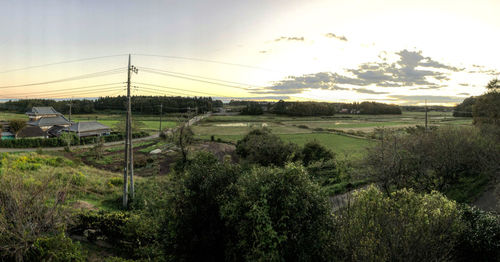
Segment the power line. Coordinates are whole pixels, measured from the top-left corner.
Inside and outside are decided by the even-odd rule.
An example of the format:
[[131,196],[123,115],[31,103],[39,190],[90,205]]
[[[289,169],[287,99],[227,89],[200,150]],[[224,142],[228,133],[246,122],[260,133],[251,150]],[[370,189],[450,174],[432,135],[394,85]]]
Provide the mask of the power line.
[[124,56],[127,54],[119,54],[115,55],[111,55],[95,57],[86,58],[71,60],[62,61],[58,62],[51,63],[39,65],[25,67],[23,68],[19,68],[2,71],[0,71],[0,74],[19,71],[32,69],[57,65],[64,64],[66,64],[80,62],[105,58],[116,57],[120,56]]
[[263,88],[263,86],[258,86],[250,84],[238,82],[230,81],[214,78],[207,77],[189,74],[177,72],[170,71],[152,68],[144,67],[139,67],[142,69],[161,72],[169,74],[173,74],[190,77],[194,77],[204,79],[212,80],[216,81],[223,82],[245,86],[260,88]]
[[188,90],[177,88],[166,86],[159,85],[147,83],[138,82],[134,82],[134,84],[144,85],[149,86],[158,87],[167,89],[171,89],[180,91],[184,91],[189,92],[202,94],[210,96],[220,96],[224,97],[225,96],[211,93],[196,91]]
[[[29,96],[31,97],[43,95],[45,96],[58,95],[72,95],[76,93],[83,93],[81,92],[91,93],[100,92],[100,91],[104,92],[102,87],[96,87],[94,88],[88,88],[84,90],[76,91],[67,90],[47,93],[48,92],[42,93],[36,93],[21,95],[17,95],[17,97],[24,97]],[[111,89],[123,87],[124,86],[109,86],[105,88]],[[12,98],[15,96],[4,96],[4,98]]]
[[22,87],[33,86],[51,84],[70,81],[80,80],[90,78],[92,78],[121,73],[124,68],[119,68],[115,69],[103,71],[87,74],[62,79],[54,80],[43,82],[25,84],[17,85],[4,86],[0,86],[0,89],[13,88]]
[[123,84],[123,82],[116,82],[114,83],[103,84],[95,85],[83,86],[72,88],[68,88],[52,90],[37,92],[35,93],[31,92],[19,93],[9,94],[11,95],[18,96],[29,95],[36,94],[34,95],[49,93],[60,91],[65,91],[74,90],[85,89],[95,87],[102,87],[112,85]]
[[173,59],[186,60],[195,61],[225,65],[254,69],[266,71],[277,72],[284,73],[277,70],[261,67],[250,65],[241,64],[226,62],[213,60],[198,58],[187,57],[177,56],[162,55],[152,54],[131,54],[137,56],[153,57],[157,57]]
[[166,76],[194,81],[211,84],[216,85],[223,86],[240,89],[247,91],[250,90],[255,90],[250,88],[245,88],[238,86],[221,83],[214,82],[205,80],[197,79],[190,77],[183,76],[166,73],[159,72],[142,68],[142,69],[144,72],[156,74]]

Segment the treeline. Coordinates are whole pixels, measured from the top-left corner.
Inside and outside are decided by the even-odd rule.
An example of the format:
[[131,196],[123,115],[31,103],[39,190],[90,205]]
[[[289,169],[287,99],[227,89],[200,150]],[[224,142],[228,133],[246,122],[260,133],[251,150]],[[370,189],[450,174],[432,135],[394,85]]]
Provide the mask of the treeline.
[[337,110],[335,104],[330,103],[318,102],[286,102],[282,100],[274,104],[271,108],[271,112],[277,114],[293,116],[330,116],[334,115]]
[[[127,96],[119,96],[117,97],[101,97],[95,100],[89,100],[85,99],[81,100],[63,101],[59,101],[47,99],[26,99],[14,101],[13,100],[0,104],[0,109],[22,113],[29,111],[32,107],[39,106],[51,106],[59,112],[65,114],[69,113],[70,105],[71,102],[71,109],[73,114],[83,114],[94,113],[100,111],[124,110],[126,108]],[[155,115],[160,113],[160,105],[163,104],[163,113],[181,113],[196,110],[200,113],[210,111],[216,107],[222,107],[222,101],[218,100],[214,100],[210,97],[178,97],[156,96],[132,96],[132,112],[134,113]]]
[[231,100],[228,105],[235,106],[245,106],[241,109],[241,113],[247,115],[259,115],[266,111],[277,114],[293,116],[331,116],[338,112],[342,113],[359,114],[401,114],[401,108],[396,105],[375,102],[347,103],[308,102],[286,102],[282,100],[276,103],[251,101],[243,101]]
[[343,104],[342,107],[348,109],[356,110],[356,113],[363,114],[402,114],[401,109],[399,106],[391,104],[380,103],[374,102],[365,102],[357,103],[355,102],[351,104]]

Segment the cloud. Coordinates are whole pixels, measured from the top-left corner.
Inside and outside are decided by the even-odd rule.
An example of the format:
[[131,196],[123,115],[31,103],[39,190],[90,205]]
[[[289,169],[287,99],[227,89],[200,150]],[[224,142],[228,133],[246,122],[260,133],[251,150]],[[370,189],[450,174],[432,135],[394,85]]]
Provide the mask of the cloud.
[[278,38],[273,41],[279,42],[277,41],[305,41],[305,38],[303,37],[288,37],[282,36]]
[[440,82],[450,80],[449,75],[452,72],[463,70],[456,67],[444,64],[434,60],[432,58],[423,56],[421,51],[409,51],[405,49],[394,54],[399,58],[397,61],[390,63],[386,61],[378,62],[372,62],[360,64],[357,68],[346,69],[345,74],[341,74],[333,72],[321,72],[313,74],[308,74],[300,76],[289,76],[283,80],[274,82],[266,91],[254,91],[260,93],[289,94],[296,94],[308,90],[320,89],[325,90],[350,90],[345,85],[357,86],[357,88],[352,90],[359,93],[378,94],[387,94],[384,92],[379,92],[361,87],[373,86],[382,87],[408,87],[413,90],[424,89],[438,89],[447,86]]
[[264,54],[269,52],[266,50],[260,50],[259,53]]
[[459,83],[460,86],[469,86],[469,84],[467,83]]
[[457,95],[469,96],[471,94],[469,93],[458,93]]
[[408,104],[413,104],[422,103],[427,100],[428,103],[458,103],[463,101],[463,97],[449,96],[434,96],[412,95],[391,95],[388,97],[397,99],[400,101],[404,101]]
[[363,88],[357,88],[352,90],[356,91],[357,93],[370,94],[389,94],[389,92],[381,92],[369,89]]
[[335,38],[341,41],[346,41],[347,43],[348,39],[345,36],[337,35],[333,33],[329,33],[325,34],[325,37],[330,38]]

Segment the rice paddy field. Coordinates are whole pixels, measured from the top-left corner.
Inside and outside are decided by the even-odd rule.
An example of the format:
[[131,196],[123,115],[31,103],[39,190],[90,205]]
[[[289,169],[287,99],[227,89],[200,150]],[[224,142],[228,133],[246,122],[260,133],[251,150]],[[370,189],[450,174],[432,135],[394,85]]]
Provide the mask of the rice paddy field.
[[[266,127],[286,141],[293,142],[299,145],[303,145],[309,141],[316,140],[341,156],[361,157],[367,148],[377,142],[368,137],[377,128],[391,128],[396,129],[410,127],[418,125],[425,125],[425,112],[404,112],[400,115],[337,115],[329,117],[291,117],[268,114],[257,116],[233,115],[213,115],[192,128],[196,136],[201,139],[219,139],[223,141],[236,142],[252,129]],[[429,125],[435,126],[450,125],[472,125],[472,118],[454,118],[451,112],[428,112]]]

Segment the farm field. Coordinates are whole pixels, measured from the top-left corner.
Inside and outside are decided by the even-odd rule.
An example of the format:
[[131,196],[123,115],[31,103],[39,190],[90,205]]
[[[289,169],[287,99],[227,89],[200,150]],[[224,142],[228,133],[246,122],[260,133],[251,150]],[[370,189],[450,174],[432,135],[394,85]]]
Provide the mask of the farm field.
[[[270,129],[284,140],[302,145],[315,139],[339,155],[361,156],[367,147],[372,145],[376,142],[362,136],[367,136],[377,128],[402,128],[425,124],[425,112],[405,112],[400,115],[351,115],[341,114],[329,117],[292,117],[267,114],[257,116],[237,115],[211,116],[192,128],[196,136],[201,139],[211,139],[211,135],[216,139],[231,142],[236,142],[252,129],[265,127]],[[472,125],[472,118],[454,118],[451,112],[428,112],[429,125],[437,126],[446,125]],[[356,137],[343,134],[343,132],[356,134]]]

